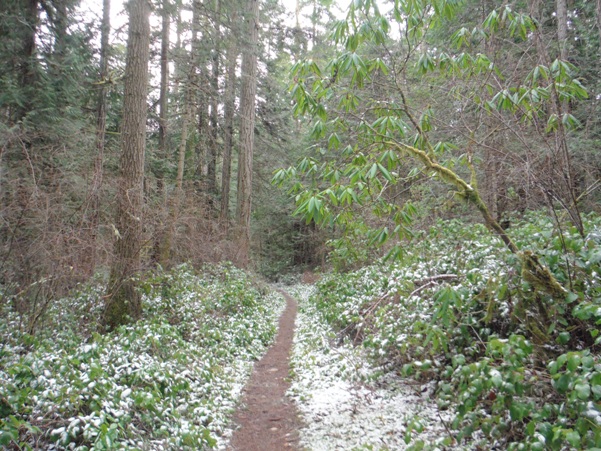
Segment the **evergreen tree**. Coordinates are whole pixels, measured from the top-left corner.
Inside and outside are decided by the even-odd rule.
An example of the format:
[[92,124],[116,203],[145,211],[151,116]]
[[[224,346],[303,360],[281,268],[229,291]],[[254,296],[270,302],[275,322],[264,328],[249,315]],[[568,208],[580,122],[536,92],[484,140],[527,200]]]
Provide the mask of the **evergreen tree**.
[[242,266],[247,266],[249,262],[250,242],[251,238],[250,231],[252,186],[255,115],[255,103],[257,80],[257,50],[259,26],[259,0],[247,0],[247,6],[245,19],[247,26],[248,38],[243,49],[241,76],[240,125],[240,152],[238,166],[236,217],[237,221],[237,235],[239,246],[238,260]]
[[115,219],[115,257],[112,265],[104,316],[104,322],[107,328],[111,329],[132,319],[137,320],[142,312],[141,298],[136,286],[134,278],[141,268],[142,230],[142,221],[144,162],[146,135],[148,72],[150,37],[150,27],[149,23],[150,7],[148,0],[131,0],[128,5],[129,13],[129,23],[123,111],[122,140],[122,151],[120,161],[120,176],[117,197],[117,209]]

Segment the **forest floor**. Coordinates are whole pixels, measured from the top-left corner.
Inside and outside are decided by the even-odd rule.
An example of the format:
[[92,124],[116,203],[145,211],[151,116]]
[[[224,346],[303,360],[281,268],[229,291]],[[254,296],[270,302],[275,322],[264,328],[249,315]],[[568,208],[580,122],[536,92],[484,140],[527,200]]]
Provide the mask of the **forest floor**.
[[234,416],[234,421],[240,427],[234,433],[228,449],[232,451],[278,451],[298,448],[298,439],[299,421],[294,401],[285,395],[290,387],[290,357],[293,341],[295,320],[297,311],[297,302],[288,295],[284,294],[287,304],[286,308],[279,320],[279,328],[276,341],[260,361],[256,363],[250,379],[244,390],[241,406]]
[[237,427],[227,448],[230,451],[273,451],[285,449],[319,451],[344,450],[377,450],[406,449],[409,443],[436,446],[449,433],[445,425],[450,419],[448,413],[439,411],[431,397],[433,386],[413,384],[373,367],[357,348],[334,342],[328,326],[320,322],[318,316],[303,301],[313,289],[307,285],[303,287],[292,287],[293,295],[299,299],[300,308],[297,316],[297,301],[284,292],[288,306],[280,318],[276,342],[255,366],[251,378],[244,391],[240,406],[233,419]]

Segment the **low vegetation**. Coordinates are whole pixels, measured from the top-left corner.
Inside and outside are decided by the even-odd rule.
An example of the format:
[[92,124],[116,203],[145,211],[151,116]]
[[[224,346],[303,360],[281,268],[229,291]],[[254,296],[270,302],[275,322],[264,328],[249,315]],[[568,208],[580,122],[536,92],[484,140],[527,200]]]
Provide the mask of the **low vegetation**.
[[3,304],[1,316],[7,320],[0,323],[0,446],[10,449],[155,449],[201,449],[222,445],[227,436],[227,424],[244,383],[254,362],[274,339],[277,318],[285,305],[282,297],[259,287],[243,272],[231,266],[205,266],[201,274],[185,265],[168,272],[161,272],[141,281],[145,312],[141,320],[104,335],[97,334],[103,303],[103,288],[89,287],[75,296],[54,303],[44,315],[36,335],[26,334],[28,318],[20,316],[12,306]]
[[[522,276],[520,259],[505,249],[501,241],[493,236],[482,226],[463,223],[457,220],[441,221],[407,245],[399,261],[392,264],[375,264],[350,273],[331,275],[320,281],[311,301],[337,332],[339,341],[361,345],[384,370],[426,381],[436,381],[436,396],[439,408],[453,412],[454,420],[449,424],[455,447],[467,443],[487,449],[591,449],[601,444],[601,363],[599,356],[601,313],[601,244],[599,238],[600,217],[591,215],[585,219],[586,238],[582,238],[576,229],[568,226],[559,231],[543,214],[532,213],[521,220],[514,220],[509,232],[520,248],[526,242],[569,293],[558,300],[534,290]],[[411,446],[420,450],[425,444],[416,440]]]

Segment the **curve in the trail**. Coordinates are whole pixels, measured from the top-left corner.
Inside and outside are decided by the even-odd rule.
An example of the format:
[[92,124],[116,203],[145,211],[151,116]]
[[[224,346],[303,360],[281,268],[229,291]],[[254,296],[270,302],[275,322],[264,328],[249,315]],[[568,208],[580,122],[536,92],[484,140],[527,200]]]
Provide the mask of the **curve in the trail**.
[[294,335],[294,325],[297,309],[296,301],[284,292],[287,303],[286,308],[279,320],[279,329],[275,342],[262,359],[255,366],[249,382],[245,388],[241,405],[234,417],[234,421],[239,427],[233,434],[228,450],[233,451],[281,451],[287,449],[294,450],[298,449],[298,431],[300,424],[294,402],[287,397],[286,393],[290,386],[288,379],[289,375],[289,361]]

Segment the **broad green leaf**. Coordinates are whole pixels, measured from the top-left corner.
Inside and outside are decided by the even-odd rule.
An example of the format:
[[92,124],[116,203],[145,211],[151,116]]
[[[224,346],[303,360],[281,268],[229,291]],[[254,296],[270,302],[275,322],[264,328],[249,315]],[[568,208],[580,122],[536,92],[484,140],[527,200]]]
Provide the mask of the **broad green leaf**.
[[585,400],[589,399],[591,391],[590,389],[590,385],[586,382],[580,382],[582,383],[577,383],[574,387],[574,389],[579,399]]
[[377,165],[379,170],[382,174],[382,175],[387,181],[392,182],[393,182],[393,178],[389,171],[383,166],[379,163]]

